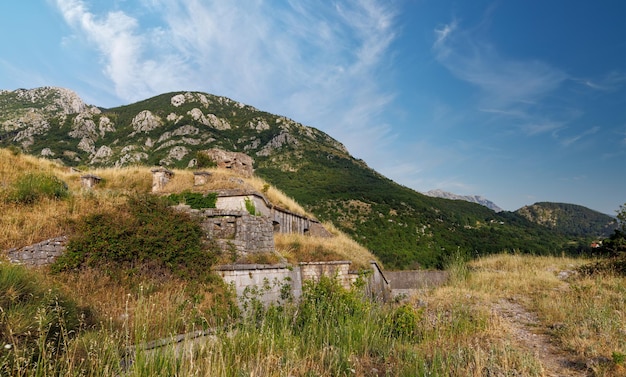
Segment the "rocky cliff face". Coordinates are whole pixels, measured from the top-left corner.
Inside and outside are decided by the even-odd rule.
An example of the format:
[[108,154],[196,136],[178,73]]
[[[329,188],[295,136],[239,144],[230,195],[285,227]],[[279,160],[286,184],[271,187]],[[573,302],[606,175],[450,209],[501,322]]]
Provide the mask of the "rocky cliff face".
[[117,108],[102,110],[94,106],[86,105],[75,93],[67,89],[46,87],[29,90],[0,91],[0,146],[18,147],[28,153],[55,159],[67,165],[121,166],[136,163],[177,167],[193,166],[195,156],[198,152],[214,148],[244,152],[252,157],[257,156],[290,165],[293,169],[298,165],[296,159],[285,157],[298,154],[298,150],[322,146],[333,154],[348,156],[348,152],[343,145],[320,131],[303,125],[286,118],[266,113],[227,98],[194,92],[172,93],[159,96],[134,104]]

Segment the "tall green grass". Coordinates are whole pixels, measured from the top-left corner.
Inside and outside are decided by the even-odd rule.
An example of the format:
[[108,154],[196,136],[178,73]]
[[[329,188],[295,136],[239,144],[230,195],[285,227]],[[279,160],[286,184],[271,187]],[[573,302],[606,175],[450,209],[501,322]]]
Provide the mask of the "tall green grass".
[[37,275],[19,266],[0,264],[0,344],[2,348],[0,352],[0,373],[5,374],[12,374],[23,369],[35,368],[45,360],[56,359],[63,351],[72,338],[79,331],[91,325],[92,318],[88,311],[80,309],[73,301],[62,294],[56,288],[47,286],[41,282]]
[[[331,278],[306,283],[299,301],[288,301],[281,305],[248,305],[248,310],[218,322],[210,310],[203,310],[195,299],[190,285],[179,285],[163,290],[164,283],[153,282],[131,287],[128,296],[124,293],[120,318],[102,317],[96,328],[68,328],[65,321],[59,326],[60,342],[51,343],[42,332],[35,332],[29,347],[0,351],[3,374],[23,376],[145,376],[164,375],[197,376],[464,376],[507,375],[540,376],[545,373],[533,350],[526,349],[514,340],[489,305],[504,296],[527,296],[528,310],[537,309],[540,318],[561,323],[555,331],[563,336],[559,341],[584,340],[588,358],[605,355],[616,364],[594,369],[597,376],[610,375],[611,368],[622,368],[623,340],[624,279],[609,276],[579,277],[571,278],[569,291],[557,290],[559,282],[552,270],[551,263],[571,264],[571,260],[522,257],[509,255],[488,258],[468,264],[454,263],[458,277],[445,286],[425,291],[409,302],[384,304],[368,301],[358,286],[347,291]],[[147,350],[145,344],[156,339],[204,329],[214,328],[212,335]],[[17,322],[7,322],[4,332],[17,332]],[[498,280],[518,279],[517,284],[504,285]],[[34,313],[48,305],[40,300]],[[50,275],[56,279],[63,279],[65,275]],[[56,349],[45,344],[61,344]],[[47,286],[37,283],[45,292]],[[20,279],[25,285],[30,279]],[[554,307],[546,307],[549,300]]]
[[47,173],[30,172],[24,175],[19,178],[14,182],[9,191],[8,200],[12,202],[24,204],[32,204],[43,198],[56,199],[63,199],[69,197],[69,190],[67,184],[55,176]]

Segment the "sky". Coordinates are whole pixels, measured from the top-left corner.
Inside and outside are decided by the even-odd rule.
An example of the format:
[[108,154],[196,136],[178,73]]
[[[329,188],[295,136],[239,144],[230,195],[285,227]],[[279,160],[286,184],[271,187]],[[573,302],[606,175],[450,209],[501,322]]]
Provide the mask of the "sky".
[[382,174],[403,185],[422,192],[437,188],[462,195],[482,195],[508,211],[541,201],[575,203],[613,216],[626,199],[626,1],[538,0],[242,0],[238,1],[208,0],[29,0],[0,2],[0,90],[54,86],[72,89],[87,103],[107,108],[128,104],[170,91],[201,91],[226,97],[319,129],[343,143],[351,153]]

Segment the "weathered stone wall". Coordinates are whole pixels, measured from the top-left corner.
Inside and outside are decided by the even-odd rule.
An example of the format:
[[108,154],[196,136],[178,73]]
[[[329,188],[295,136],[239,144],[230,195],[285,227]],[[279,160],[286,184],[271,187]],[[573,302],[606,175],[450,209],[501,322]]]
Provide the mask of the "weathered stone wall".
[[193,211],[202,218],[202,226],[207,236],[216,240],[224,252],[235,252],[239,254],[270,252],[274,252],[274,241],[271,220],[263,216],[252,216],[246,211],[238,210],[216,209],[203,209],[205,210]]
[[271,219],[273,226],[273,231],[277,233],[287,233],[306,234],[318,237],[332,237],[331,233],[327,231],[319,221],[298,214],[271,204],[262,194],[253,191],[235,190],[223,190],[215,192],[219,195],[216,202],[216,207],[220,209],[239,210],[247,210],[245,203],[249,201],[254,204],[257,213]]
[[163,191],[168,182],[169,182],[175,174],[171,171],[162,167],[160,168],[156,168],[151,170],[153,175],[152,192],[157,193]]
[[63,236],[44,241],[39,243],[21,248],[10,249],[7,255],[10,263],[21,264],[31,267],[35,267],[47,265],[53,263],[58,256],[62,255],[65,250],[65,246],[67,242],[67,237]]

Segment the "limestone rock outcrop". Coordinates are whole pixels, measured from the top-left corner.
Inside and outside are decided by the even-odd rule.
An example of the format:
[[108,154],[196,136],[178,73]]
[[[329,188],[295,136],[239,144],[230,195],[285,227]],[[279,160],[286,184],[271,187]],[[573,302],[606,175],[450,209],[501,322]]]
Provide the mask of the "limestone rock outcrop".
[[230,152],[215,148],[207,150],[201,152],[205,154],[209,157],[221,168],[231,169],[245,176],[251,176],[254,171],[253,167],[254,161],[251,157],[243,153],[235,152]]

